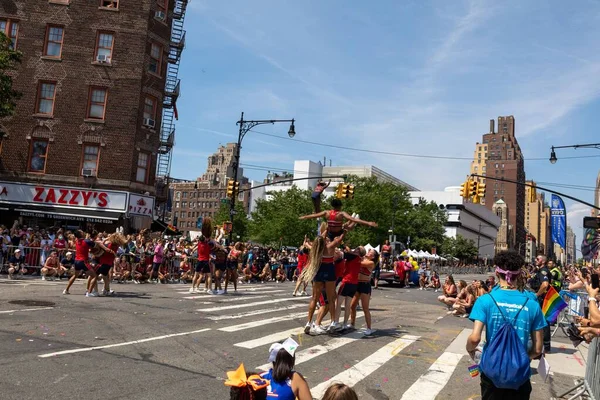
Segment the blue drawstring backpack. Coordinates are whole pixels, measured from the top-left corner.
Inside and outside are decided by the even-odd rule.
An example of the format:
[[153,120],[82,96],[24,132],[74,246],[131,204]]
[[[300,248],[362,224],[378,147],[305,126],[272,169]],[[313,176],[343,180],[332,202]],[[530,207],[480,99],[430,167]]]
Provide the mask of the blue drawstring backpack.
[[497,332],[493,339],[489,342],[484,351],[479,365],[481,370],[493,383],[497,388],[506,389],[517,389],[525,383],[530,377],[530,360],[526,348],[520,340],[516,330],[514,324],[528,300],[527,298],[521,308],[515,316],[512,322],[508,320],[491,294],[490,296],[503,317],[504,322]]

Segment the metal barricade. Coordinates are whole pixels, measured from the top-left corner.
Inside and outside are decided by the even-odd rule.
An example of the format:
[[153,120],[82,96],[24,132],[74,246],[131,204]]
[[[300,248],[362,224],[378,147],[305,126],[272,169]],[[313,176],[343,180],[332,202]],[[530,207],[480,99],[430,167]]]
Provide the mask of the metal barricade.
[[562,290],[558,294],[566,301],[568,305],[565,309],[562,310],[557,319],[556,325],[551,334],[552,338],[560,328],[565,336],[569,336],[566,330],[570,323],[574,322],[574,317],[585,317],[585,306],[587,303],[588,294],[584,291],[572,291]]
[[7,245],[2,250],[2,262],[0,265],[0,270],[4,273],[8,272],[10,260],[14,257],[17,250],[20,250],[23,261],[19,263],[29,272],[39,272],[48,256],[54,249],[50,247],[43,248],[39,247],[31,247]]
[[591,343],[588,350],[588,355],[584,379],[578,382],[576,386],[558,396],[558,398],[562,398],[574,392],[575,392],[568,400],[573,400],[577,398],[583,398],[583,396],[591,400],[600,400],[600,339],[594,338]]

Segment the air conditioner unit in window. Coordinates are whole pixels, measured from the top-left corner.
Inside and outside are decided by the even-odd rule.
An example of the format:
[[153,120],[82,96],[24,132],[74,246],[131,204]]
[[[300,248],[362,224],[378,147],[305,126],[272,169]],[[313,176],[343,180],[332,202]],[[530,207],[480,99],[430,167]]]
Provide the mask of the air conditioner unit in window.
[[166,20],[166,16],[165,12],[159,10],[155,12],[155,18],[156,18],[163,21]]
[[144,118],[143,121],[143,125],[147,127],[154,128],[155,126],[155,120],[148,118]]
[[110,57],[107,55],[100,54],[98,55],[96,60],[101,63],[110,63]]
[[82,176],[87,177],[91,177],[96,176],[96,171],[95,169],[87,168],[83,168],[82,171]]

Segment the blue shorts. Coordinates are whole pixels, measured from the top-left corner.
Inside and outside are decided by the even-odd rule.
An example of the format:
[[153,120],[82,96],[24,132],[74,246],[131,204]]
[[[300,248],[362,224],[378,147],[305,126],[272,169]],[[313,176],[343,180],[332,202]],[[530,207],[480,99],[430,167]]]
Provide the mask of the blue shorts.
[[371,294],[371,286],[370,282],[359,282],[357,286],[357,293],[364,294]]
[[336,280],[335,271],[335,267],[333,263],[322,263],[320,266],[318,271],[314,279],[315,282],[335,282]]
[[355,294],[357,290],[357,284],[346,283],[342,283],[339,289],[338,294],[339,296],[348,297],[354,297]]
[[85,262],[80,260],[76,260],[74,263],[75,272],[76,271],[86,271],[90,270],[90,269]]
[[198,261],[195,267],[195,272],[200,273],[210,273],[210,266],[208,261]]

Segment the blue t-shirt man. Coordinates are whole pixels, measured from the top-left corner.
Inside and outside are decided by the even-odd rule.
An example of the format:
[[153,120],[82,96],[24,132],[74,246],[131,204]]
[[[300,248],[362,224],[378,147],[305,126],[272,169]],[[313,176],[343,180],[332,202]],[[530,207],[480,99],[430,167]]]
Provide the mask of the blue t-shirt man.
[[[507,290],[499,288],[492,291],[492,293],[481,296],[475,303],[469,317],[473,321],[480,321],[486,326],[486,346],[493,338],[505,321],[502,314],[503,313],[508,321],[512,321],[523,305],[523,309],[515,322],[514,326],[519,337],[526,349],[532,332],[543,329],[547,324],[541,309],[535,297],[525,292],[520,292],[517,290]],[[493,300],[490,296],[492,296],[498,305],[497,307]],[[503,311],[501,313],[498,306]]]

